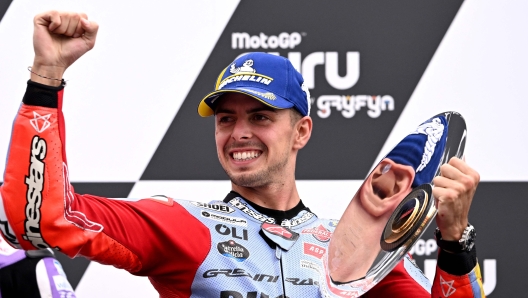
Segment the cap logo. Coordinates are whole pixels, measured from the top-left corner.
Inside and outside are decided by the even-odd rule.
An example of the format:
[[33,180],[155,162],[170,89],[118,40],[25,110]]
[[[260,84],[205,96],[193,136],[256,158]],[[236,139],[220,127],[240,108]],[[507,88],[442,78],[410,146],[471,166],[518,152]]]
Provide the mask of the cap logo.
[[275,100],[276,98],[276,97],[273,93],[269,92],[264,93],[252,90],[251,89],[239,88],[241,90],[258,95],[263,97],[269,100]]
[[235,63],[231,64],[230,71],[233,74],[240,73],[238,72],[254,73],[257,71],[252,67],[254,62],[253,61],[252,59],[249,59],[245,61],[242,66],[237,68],[235,67],[236,65]]
[[223,80],[222,80],[217,89],[218,90],[222,89],[223,88],[227,85],[231,83],[242,81],[249,81],[266,85],[269,85],[273,80],[273,78],[258,74],[250,75],[252,74],[247,74],[247,72],[242,72],[227,77]]
[[427,165],[431,159],[435,151],[436,144],[442,137],[444,129],[444,126],[439,118],[435,118],[430,122],[424,123],[417,128],[412,134],[422,134],[427,135],[427,140],[424,149],[424,151],[421,162],[419,166],[416,170],[416,172],[422,171]]

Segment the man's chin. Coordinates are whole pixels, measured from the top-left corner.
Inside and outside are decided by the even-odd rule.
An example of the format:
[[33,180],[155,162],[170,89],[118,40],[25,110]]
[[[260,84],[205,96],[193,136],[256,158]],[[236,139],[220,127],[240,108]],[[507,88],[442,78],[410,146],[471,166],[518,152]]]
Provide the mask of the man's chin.
[[238,186],[243,187],[255,187],[262,186],[264,181],[263,180],[259,175],[251,174],[242,174],[230,175],[228,174],[232,183]]

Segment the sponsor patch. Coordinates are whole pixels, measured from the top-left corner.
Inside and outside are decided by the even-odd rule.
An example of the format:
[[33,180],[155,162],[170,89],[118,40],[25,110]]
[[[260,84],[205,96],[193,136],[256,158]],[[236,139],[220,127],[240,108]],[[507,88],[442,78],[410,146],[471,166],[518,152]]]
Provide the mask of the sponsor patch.
[[294,227],[306,222],[315,216],[314,214],[310,212],[306,212],[299,218],[288,220],[283,220],[281,224],[281,226],[290,227]]
[[36,112],[34,110],[33,112],[34,118],[30,120],[30,123],[35,129],[38,133],[42,133],[44,131],[49,127],[51,123],[49,121],[51,114],[46,115],[42,116]]
[[262,223],[262,229],[272,234],[283,238],[289,240],[295,240],[298,236],[298,234],[290,230],[289,229],[278,225],[266,223]]
[[258,74],[251,75],[246,72],[242,72],[229,76],[223,80],[222,81],[218,87],[218,90],[220,90],[229,84],[240,81],[251,81],[253,82],[262,84],[268,86],[273,80],[274,79],[267,76],[266,76]]
[[310,243],[308,243],[304,242],[303,245],[304,250],[304,254],[309,255],[315,257],[319,259],[322,259],[323,256],[326,252],[326,248]]
[[226,257],[232,258],[239,262],[241,262],[247,259],[250,255],[249,251],[243,246],[237,243],[233,240],[218,243],[217,248],[220,254],[221,254]]
[[249,216],[261,222],[274,223],[276,223],[275,222],[274,218],[268,217],[262,214],[257,212],[250,208],[244,203],[239,200],[241,199],[237,197],[229,201],[229,203],[233,205],[236,208],[240,210]]
[[296,286],[301,285],[299,286],[308,285],[319,285],[319,281],[315,281],[311,278],[306,279],[294,278],[286,278],[285,281],[291,283],[291,284]]
[[307,234],[312,234],[315,239],[322,242],[327,242],[330,240],[332,233],[327,229],[322,226],[324,225],[319,225],[318,227],[310,228],[302,230],[302,232],[300,233]]
[[244,91],[258,95],[265,98],[269,100],[275,100],[276,98],[275,94],[274,94],[271,92],[267,92],[265,93],[249,89],[244,88],[240,88],[240,90],[244,90]]
[[247,226],[247,220],[243,218],[234,217],[220,214],[218,214],[206,211],[201,211],[201,213],[200,213],[202,217],[217,221],[235,225],[242,226]]
[[299,234],[285,227],[274,224],[264,223],[261,225],[261,229],[265,236],[283,249],[287,251],[292,248],[295,243],[299,238]]
[[246,229],[238,229],[238,231],[236,227],[229,227],[223,224],[217,224],[215,227],[216,232],[222,235],[228,235],[232,237],[237,239],[248,240],[248,230]]
[[444,297],[448,297],[455,293],[456,289],[454,286],[453,288],[454,280],[448,281],[444,280],[444,279],[440,274],[440,284]]
[[199,202],[190,202],[195,206],[204,209],[212,210],[218,212],[225,213],[229,214],[234,212],[234,209],[226,205],[218,204],[211,204]]
[[258,273],[254,275],[254,276],[247,272],[243,269],[239,268],[233,269],[211,269],[204,272],[203,277],[206,278],[214,278],[219,276],[232,277],[246,277],[252,279],[253,281],[273,283],[277,282],[279,275],[271,275]]
[[28,172],[28,176],[25,177],[25,183],[27,186],[26,198],[27,202],[25,210],[26,219],[24,223],[25,233],[23,239],[31,242],[34,247],[41,249],[50,248],[49,244],[43,239],[40,227],[42,198],[42,194],[44,186],[44,182],[45,166],[44,159],[47,153],[47,146],[46,141],[38,136],[34,136],[32,140],[30,151],[30,162]]

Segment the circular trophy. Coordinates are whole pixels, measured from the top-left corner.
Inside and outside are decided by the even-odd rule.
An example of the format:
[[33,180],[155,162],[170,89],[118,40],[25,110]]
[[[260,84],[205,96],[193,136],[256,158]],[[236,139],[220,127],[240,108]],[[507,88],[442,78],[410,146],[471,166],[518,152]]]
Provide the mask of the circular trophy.
[[463,157],[466,138],[466,124],[461,115],[455,112],[445,112],[434,116],[423,122],[413,131],[402,139],[371,171],[353,198],[343,214],[334,232],[329,245],[325,268],[327,276],[326,290],[336,296],[358,297],[364,294],[386,276],[410,250],[414,244],[422,235],[436,215],[435,199],[432,194],[434,176],[440,175],[440,166],[448,162],[451,157]]

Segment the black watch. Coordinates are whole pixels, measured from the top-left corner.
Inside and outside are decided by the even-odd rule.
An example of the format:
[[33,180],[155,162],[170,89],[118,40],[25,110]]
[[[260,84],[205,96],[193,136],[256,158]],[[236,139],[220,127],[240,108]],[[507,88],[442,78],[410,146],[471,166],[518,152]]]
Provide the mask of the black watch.
[[468,223],[468,225],[464,231],[462,236],[460,240],[456,241],[449,241],[443,240],[439,228],[436,228],[435,233],[434,233],[438,247],[449,252],[456,253],[465,252],[463,251],[469,252],[473,247],[475,243],[476,238],[476,234],[475,229],[472,225]]

